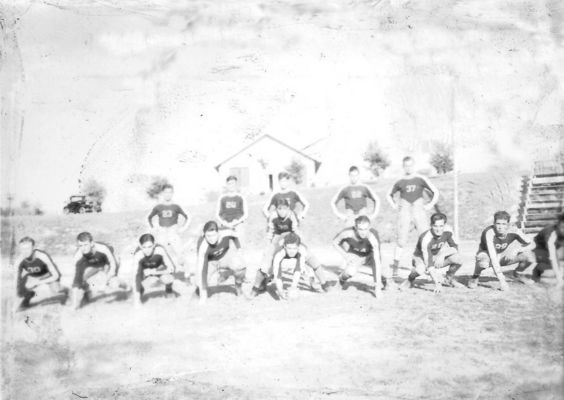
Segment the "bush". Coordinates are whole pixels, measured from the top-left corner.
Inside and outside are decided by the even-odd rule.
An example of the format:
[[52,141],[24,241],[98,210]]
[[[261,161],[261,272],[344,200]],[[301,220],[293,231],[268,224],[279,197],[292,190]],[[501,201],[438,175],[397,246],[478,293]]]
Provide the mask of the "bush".
[[453,170],[454,164],[451,147],[445,144],[440,142],[436,142],[430,159],[430,163],[436,170],[438,174],[444,174]]
[[83,194],[91,198],[95,202],[101,205],[105,198],[107,192],[104,186],[99,182],[93,178],[89,178],[84,184],[82,190]]
[[298,185],[302,183],[304,178],[305,165],[301,162],[295,159],[285,168],[285,169],[293,180]]
[[159,176],[152,176],[149,185],[146,189],[146,194],[152,199],[158,199],[158,197],[162,191],[164,186],[171,183],[170,182],[167,177]]
[[390,164],[389,158],[380,147],[376,141],[373,141],[368,144],[367,150],[363,153],[363,160],[367,163],[368,167],[374,176],[379,176]]

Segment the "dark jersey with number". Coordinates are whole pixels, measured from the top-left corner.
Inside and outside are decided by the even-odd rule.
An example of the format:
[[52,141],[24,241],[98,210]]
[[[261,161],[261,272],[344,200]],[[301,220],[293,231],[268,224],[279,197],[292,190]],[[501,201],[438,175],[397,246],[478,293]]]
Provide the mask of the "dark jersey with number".
[[343,188],[341,190],[338,194],[335,200],[336,205],[340,200],[344,199],[345,207],[347,209],[351,209],[355,213],[357,213],[368,205],[367,200],[368,199],[375,201],[375,199],[366,185],[358,184],[360,185],[350,185]]
[[374,249],[370,240],[371,237],[377,241],[379,248],[380,242],[378,232],[373,228],[370,229],[369,237],[365,238],[361,238],[354,227],[343,229],[335,238],[339,244],[346,252],[354,254],[361,257],[373,256],[374,252]]
[[504,237],[500,237],[495,234],[494,224],[485,229],[482,233],[480,242],[478,252],[488,252],[487,247],[487,241],[488,239],[492,240],[497,254],[501,253],[506,250],[509,245],[515,241],[517,241],[523,245],[527,245],[530,244],[530,240],[519,230],[515,228],[510,228]]
[[140,248],[137,249],[134,255],[140,257],[141,257],[138,262],[138,268],[143,269],[157,269],[161,267],[166,267],[165,263],[164,258],[166,254],[166,250],[160,245],[155,245],[153,253],[149,256],[145,256]]
[[157,204],[153,209],[148,217],[149,223],[151,227],[153,227],[152,220],[154,216],[158,215],[159,226],[164,227],[168,227],[176,225],[178,222],[178,216],[181,215],[187,219],[187,215],[178,204]]
[[454,240],[452,231],[445,229],[445,231],[439,236],[434,235],[431,229],[429,229],[419,236],[417,244],[413,255],[417,257],[422,257],[424,248],[428,254],[434,255],[438,254],[441,249],[446,245],[452,248],[458,249],[458,245]]
[[300,203],[303,208],[304,203],[298,194],[294,191],[288,191],[286,192],[279,192],[273,195],[271,199],[270,203],[268,207],[276,207],[277,200],[283,199],[287,200],[289,204],[290,210],[294,211],[297,203]]
[[399,191],[400,195],[400,198],[412,203],[419,199],[423,197],[424,190],[427,190],[433,194],[434,192],[429,183],[427,179],[420,176],[415,175],[415,176],[403,178],[397,181],[392,188],[390,195],[392,196]]
[[46,263],[38,257],[38,254],[41,254],[47,257],[50,257],[46,253],[40,250],[34,250],[31,256],[22,260],[19,265],[19,271],[25,270],[29,276],[36,277],[42,276],[50,272]]
[[271,241],[274,235],[284,235],[291,232],[295,232],[297,228],[298,224],[297,220],[294,213],[290,212],[285,218],[280,217],[277,213],[272,214],[269,218],[267,230],[267,237]]
[[564,247],[564,236],[559,236],[557,230],[557,225],[551,225],[544,228],[539,232],[537,234],[534,239],[537,249],[541,249],[547,251],[548,251],[548,245],[549,241],[554,240],[555,245],[557,249],[563,247]]
[[220,205],[219,216],[224,220],[228,222],[239,219],[244,215],[244,201],[241,195],[223,195],[220,200]]
[[208,243],[203,236],[199,238],[197,247],[199,253],[203,246],[206,250],[204,255],[205,261],[217,261],[223,258],[227,253],[231,246],[235,246],[235,248],[240,249],[240,243],[238,238],[229,235],[227,236],[223,236],[218,239],[217,243],[213,244]]
[[[82,254],[81,258],[78,260],[77,264],[86,267],[90,267],[99,268],[107,266],[105,265],[110,265],[110,261],[105,253],[98,251],[95,246],[93,251],[86,254]],[[103,243],[95,242],[101,245],[106,246],[109,250],[113,257],[114,250],[113,247]],[[114,260],[117,266],[117,261],[114,256]]]

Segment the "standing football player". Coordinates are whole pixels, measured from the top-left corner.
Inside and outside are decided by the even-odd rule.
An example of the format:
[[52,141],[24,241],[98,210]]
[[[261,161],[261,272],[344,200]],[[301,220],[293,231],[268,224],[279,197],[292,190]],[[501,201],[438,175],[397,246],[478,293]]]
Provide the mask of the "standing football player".
[[[380,200],[368,186],[359,182],[359,169],[355,166],[351,166],[349,170],[349,184],[341,189],[334,197],[331,202],[331,206],[334,213],[339,219],[343,220],[348,227],[353,226],[356,218],[362,215],[366,216],[370,219],[374,219],[378,213],[380,208]],[[337,206],[342,199],[344,201],[345,213],[340,212]],[[373,211],[369,214],[368,207],[368,200],[373,201]]]
[[221,228],[231,229],[237,236],[241,237],[243,233],[243,224],[248,216],[248,212],[246,199],[239,193],[237,185],[239,180],[234,176],[229,176],[226,180],[226,192],[218,200],[216,215],[221,226]]
[[[431,210],[439,199],[439,190],[425,177],[414,173],[414,162],[413,158],[408,156],[403,159],[403,167],[405,175],[394,184],[388,193],[387,198],[389,203],[394,210],[398,210],[397,225],[397,241],[392,268],[394,277],[398,276],[398,270],[401,257],[403,250],[407,244],[412,221],[419,235],[421,235],[428,227],[428,219],[426,211]],[[426,205],[423,196],[426,191],[432,195],[431,199]],[[399,198],[396,202],[394,196],[399,193]]]
[[[267,219],[274,213],[278,200],[283,199],[287,201],[290,209],[295,215],[298,221],[304,219],[309,209],[310,205],[303,195],[302,195],[295,190],[290,190],[290,175],[286,172],[282,172],[278,174],[279,190],[278,192],[273,192],[270,198],[265,203],[263,207],[263,213]],[[295,206],[300,205],[301,211]]]
[[[164,246],[176,261],[183,261],[180,257],[181,252],[180,239],[179,234],[185,231],[191,219],[178,204],[172,202],[174,194],[174,187],[170,184],[164,184],[161,194],[163,201],[154,207],[148,216],[148,221],[149,225],[154,232],[158,242]],[[158,216],[158,226],[155,227],[153,219]],[[183,218],[179,222],[179,216]]]

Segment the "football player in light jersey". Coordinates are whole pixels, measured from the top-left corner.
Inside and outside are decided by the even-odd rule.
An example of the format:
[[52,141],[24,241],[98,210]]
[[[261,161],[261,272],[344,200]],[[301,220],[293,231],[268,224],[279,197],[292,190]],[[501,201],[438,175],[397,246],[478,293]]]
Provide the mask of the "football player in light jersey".
[[[281,240],[282,247],[277,250],[274,254],[269,269],[272,273],[273,277],[279,297],[283,299],[294,296],[296,292],[299,281],[302,276],[309,277],[305,272],[306,265],[310,267],[321,283],[321,289],[325,292],[329,291],[330,285],[326,280],[323,268],[316,258],[306,246],[301,241],[300,237],[295,232],[288,232]],[[284,291],[282,280],[282,271],[283,263],[290,260],[293,261],[292,282],[289,292]],[[259,270],[250,296],[254,297],[266,289],[267,279],[267,275]],[[310,286],[312,282],[307,282]]]
[[[148,222],[156,237],[157,241],[165,247],[173,258],[177,261],[182,262],[180,255],[181,247],[179,234],[185,231],[189,224],[190,218],[178,204],[172,202],[174,191],[173,185],[168,184],[164,184],[161,195],[163,201],[154,207],[148,216]],[[158,217],[158,226],[154,225],[154,217]],[[179,222],[179,216],[183,218]]]
[[173,285],[175,281],[173,274],[175,271],[175,265],[164,247],[155,243],[155,237],[151,234],[143,234],[139,239],[139,246],[135,251],[133,257],[134,265],[132,270],[136,271],[134,286],[134,302],[136,306],[145,301],[143,297],[145,290],[145,286],[150,285],[158,281],[164,284],[166,297],[176,297],[179,293],[173,290]]
[[79,309],[83,301],[90,301],[93,292],[98,291],[104,291],[109,288],[114,289],[121,289],[124,291],[130,291],[130,287],[118,278],[119,264],[115,256],[113,247],[103,243],[93,241],[92,235],[88,232],[82,232],[77,237],[77,245],[78,249],[74,256],[75,266],[75,275],[73,281],[73,309]]
[[383,276],[382,271],[379,236],[377,231],[371,227],[370,221],[367,216],[358,216],[353,227],[347,228],[341,231],[333,240],[333,246],[341,255],[345,262],[345,268],[339,277],[339,282],[343,289],[347,289],[350,278],[357,274],[357,273],[362,266],[369,266],[372,270],[374,285],[373,293],[377,298],[381,297],[381,291],[382,285],[386,286],[390,282]]
[[[378,196],[366,185],[359,182],[359,169],[355,166],[350,166],[349,173],[350,184],[342,188],[334,197],[331,202],[331,206],[334,213],[337,217],[343,220],[348,227],[353,226],[356,218],[361,215],[365,215],[371,219],[374,219],[378,213],[380,208],[380,201]],[[340,212],[337,207],[340,200],[344,200],[345,213]],[[369,214],[368,207],[368,199],[374,203],[373,211]]]
[[[298,221],[304,219],[309,209],[310,205],[303,195],[294,190],[289,189],[290,181],[290,175],[286,172],[282,172],[278,174],[278,179],[280,190],[277,192],[273,192],[269,199],[265,203],[263,207],[263,213],[267,219],[274,213],[278,200],[283,199],[287,200],[291,211],[293,211]],[[301,211],[295,206],[300,205]]]
[[241,237],[243,233],[243,224],[248,216],[248,212],[246,199],[239,193],[237,186],[237,178],[234,176],[229,176],[226,180],[226,192],[218,200],[216,215],[221,226],[221,228],[226,228],[232,230],[237,236]]
[[532,276],[534,281],[538,282],[546,269],[553,269],[556,277],[557,287],[563,287],[564,255],[564,214],[560,214],[556,223],[545,227],[535,236],[534,241],[536,246],[534,250],[535,259],[537,264],[533,270]]
[[19,257],[15,264],[17,267],[16,275],[17,285],[17,296],[22,299],[17,311],[25,310],[30,307],[31,300],[39,294],[42,297],[58,297],[62,296],[61,304],[65,303],[68,297],[68,289],[61,286],[60,283],[61,274],[49,254],[42,250],[35,248],[35,241],[30,237],[24,237],[19,242]]
[[[426,211],[431,210],[439,199],[439,190],[425,177],[414,173],[414,162],[413,158],[408,156],[403,159],[403,166],[405,175],[394,184],[388,193],[387,198],[389,203],[393,209],[398,210],[397,229],[397,244],[394,255],[394,260],[392,266],[394,278],[398,274],[398,270],[403,248],[406,246],[412,221],[419,235],[421,235],[428,227],[428,219]],[[423,195],[426,191],[432,195],[431,199],[426,205]],[[399,198],[396,202],[394,196],[399,193]]]
[[[492,266],[494,272],[500,283],[500,290],[507,290],[508,286],[500,267],[516,263],[519,264],[516,270],[521,271],[529,267],[534,261],[534,257],[531,251],[535,243],[525,236],[519,229],[509,226],[510,220],[510,215],[505,211],[499,211],[494,214],[494,224],[489,226],[482,232],[476,259],[475,271],[472,277],[469,281],[468,286],[473,289],[477,287],[480,275],[483,270]],[[520,244],[519,247],[512,245],[513,244]]]
[[409,286],[413,287],[416,277],[426,274],[429,274],[435,285],[434,292],[437,293],[441,292],[443,284],[453,287],[461,288],[463,285],[455,280],[454,276],[462,265],[462,260],[458,250],[458,244],[455,242],[451,228],[446,225],[447,219],[446,215],[440,213],[436,213],[431,216],[431,228],[420,235],[414,252],[412,262],[413,268],[407,280],[402,283],[400,290]]
[[233,275],[235,280],[235,289],[238,296],[243,294],[242,286],[246,273],[246,266],[239,250],[240,246],[239,239],[229,231],[220,231],[218,224],[214,221],[208,221],[203,228],[203,234],[199,239],[197,247],[197,294],[199,294],[201,304],[206,302],[208,295],[208,276],[210,268],[226,280],[229,276]]

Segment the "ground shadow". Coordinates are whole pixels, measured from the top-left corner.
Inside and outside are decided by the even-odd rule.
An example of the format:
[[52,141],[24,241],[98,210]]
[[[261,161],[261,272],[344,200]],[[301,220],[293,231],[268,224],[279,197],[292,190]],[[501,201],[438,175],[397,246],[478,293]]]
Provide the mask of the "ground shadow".
[[113,298],[105,303],[110,303],[126,301],[129,297],[130,292],[121,290],[121,291],[110,292],[106,292],[98,294],[92,297],[87,301],[83,299],[81,306],[82,308],[90,304],[98,302],[105,299]]

